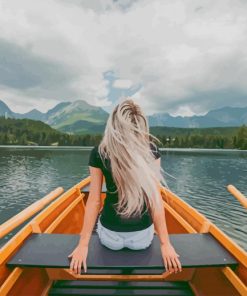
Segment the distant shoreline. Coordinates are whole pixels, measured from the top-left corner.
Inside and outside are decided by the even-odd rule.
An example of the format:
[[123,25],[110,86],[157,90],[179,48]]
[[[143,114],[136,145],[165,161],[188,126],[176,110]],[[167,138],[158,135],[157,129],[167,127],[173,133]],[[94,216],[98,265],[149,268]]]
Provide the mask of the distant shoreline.
[[[0,145],[0,149],[3,148],[7,149],[5,148],[24,149],[52,149],[57,150],[62,149],[87,150],[85,151],[90,150],[95,146],[50,146],[32,145]],[[222,152],[220,151],[233,152],[247,152],[247,150],[236,149],[220,148],[159,148],[160,151],[170,151],[199,152],[210,152],[215,151]]]

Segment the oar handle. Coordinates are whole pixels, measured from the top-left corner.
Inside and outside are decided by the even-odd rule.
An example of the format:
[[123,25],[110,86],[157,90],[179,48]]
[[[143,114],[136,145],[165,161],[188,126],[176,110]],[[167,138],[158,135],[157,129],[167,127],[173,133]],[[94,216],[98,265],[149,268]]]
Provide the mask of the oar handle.
[[247,208],[247,198],[234,186],[230,184],[230,185],[227,186],[228,191],[237,199],[238,199],[239,202],[246,208]]

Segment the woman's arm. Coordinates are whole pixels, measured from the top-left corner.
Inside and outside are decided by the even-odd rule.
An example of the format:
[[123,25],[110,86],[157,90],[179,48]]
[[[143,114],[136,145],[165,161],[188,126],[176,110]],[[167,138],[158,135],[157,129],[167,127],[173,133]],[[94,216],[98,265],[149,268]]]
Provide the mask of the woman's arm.
[[85,209],[85,215],[82,230],[81,229],[79,244],[88,246],[91,235],[98,215],[101,205],[101,195],[103,179],[103,174],[100,168],[89,166],[90,173],[91,177],[90,190],[88,198]]
[[90,190],[88,198],[85,209],[85,215],[82,230],[80,234],[80,238],[79,242],[77,246],[72,253],[67,256],[71,259],[70,266],[70,270],[76,273],[81,274],[81,268],[83,263],[85,273],[87,271],[87,267],[86,260],[88,252],[88,246],[89,242],[96,220],[101,204],[100,199],[102,187],[103,178],[103,174],[100,168],[96,167],[89,166],[90,173],[91,177]]
[[[169,270],[170,273],[174,271],[175,271],[176,274],[178,271],[182,272],[182,267],[180,262],[178,258],[181,255],[177,254],[170,241],[166,224],[165,211],[164,213],[163,200],[161,194],[160,195],[161,203],[161,207],[155,207],[151,210],[155,229],[160,240],[161,250],[162,255],[164,262],[165,267],[167,272]],[[157,169],[160,169],[160,159],[162,158],[159,158],[155,160],[155,164],[157,165]],[[158,188],[160,191],[160,184],[158,184]]]
[[[160,240],[161,244],[166,244],[170,243],[168,232],[166,224],[165,214],[163,206],[163,200],[161,195],[160,193],[161,203],[161,207],[159,208],[157,207],[152,209],[152,216],[155,229]],[[157,166],[157,169],[160,169],[161,162],[161,158],[159,158],[154,161],[156,166]]]

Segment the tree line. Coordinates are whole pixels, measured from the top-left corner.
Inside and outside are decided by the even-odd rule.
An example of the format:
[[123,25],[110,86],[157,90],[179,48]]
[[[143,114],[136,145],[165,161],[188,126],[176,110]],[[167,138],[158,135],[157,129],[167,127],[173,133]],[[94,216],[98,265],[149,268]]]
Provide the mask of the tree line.
[[[102,138],[102,134],[90,134],[76,135],[63,133],[56,130],[41,121],[26,119],[15,119],[0,117],[0,145],[41,145],[47,146],[51,145],[66,146],[93,146],[99,144]],[[229,128],[214,128],[212,134],[209,129],[190,129],[161,127],[157,128],[153,127],[150,128],[150,133],[156,136],[162,143],[162,147],[177,148],[215,148],[224,149],[226,148],[246,150],[247,148],[247,125],[243,125],[240,127],[234,127],[233,132],[229,132]]]
[[165,136],[161,136],[157,135],[157,136],[162,142],[164,147],[173,148],[206,148],[210,149],[214,148],[223,149],[236,149],[247,150],[247,126],[244,125],[239,128],[237,133],[233,136],[211,135],[210,134],[206,135],[194,134],[182,136],[176,136],[174,137],[170,135]]

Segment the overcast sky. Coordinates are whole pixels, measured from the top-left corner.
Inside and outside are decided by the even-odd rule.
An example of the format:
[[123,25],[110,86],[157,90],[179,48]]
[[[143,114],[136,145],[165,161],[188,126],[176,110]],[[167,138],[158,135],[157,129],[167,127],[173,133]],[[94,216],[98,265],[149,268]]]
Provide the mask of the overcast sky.
[[167,112],[173,115],[181,115],[206,114],[209,110],[228,106],[247,107],[247,0],[127,0],[21,0],[0,0],[0,98],[15,112],[23,113],[35,108],[44,112],[63,101],[84,100],[93,105],[102,107],[109,113],[122,96],[132,96],[135,101],[143,107],[147,115],[159,112]]

